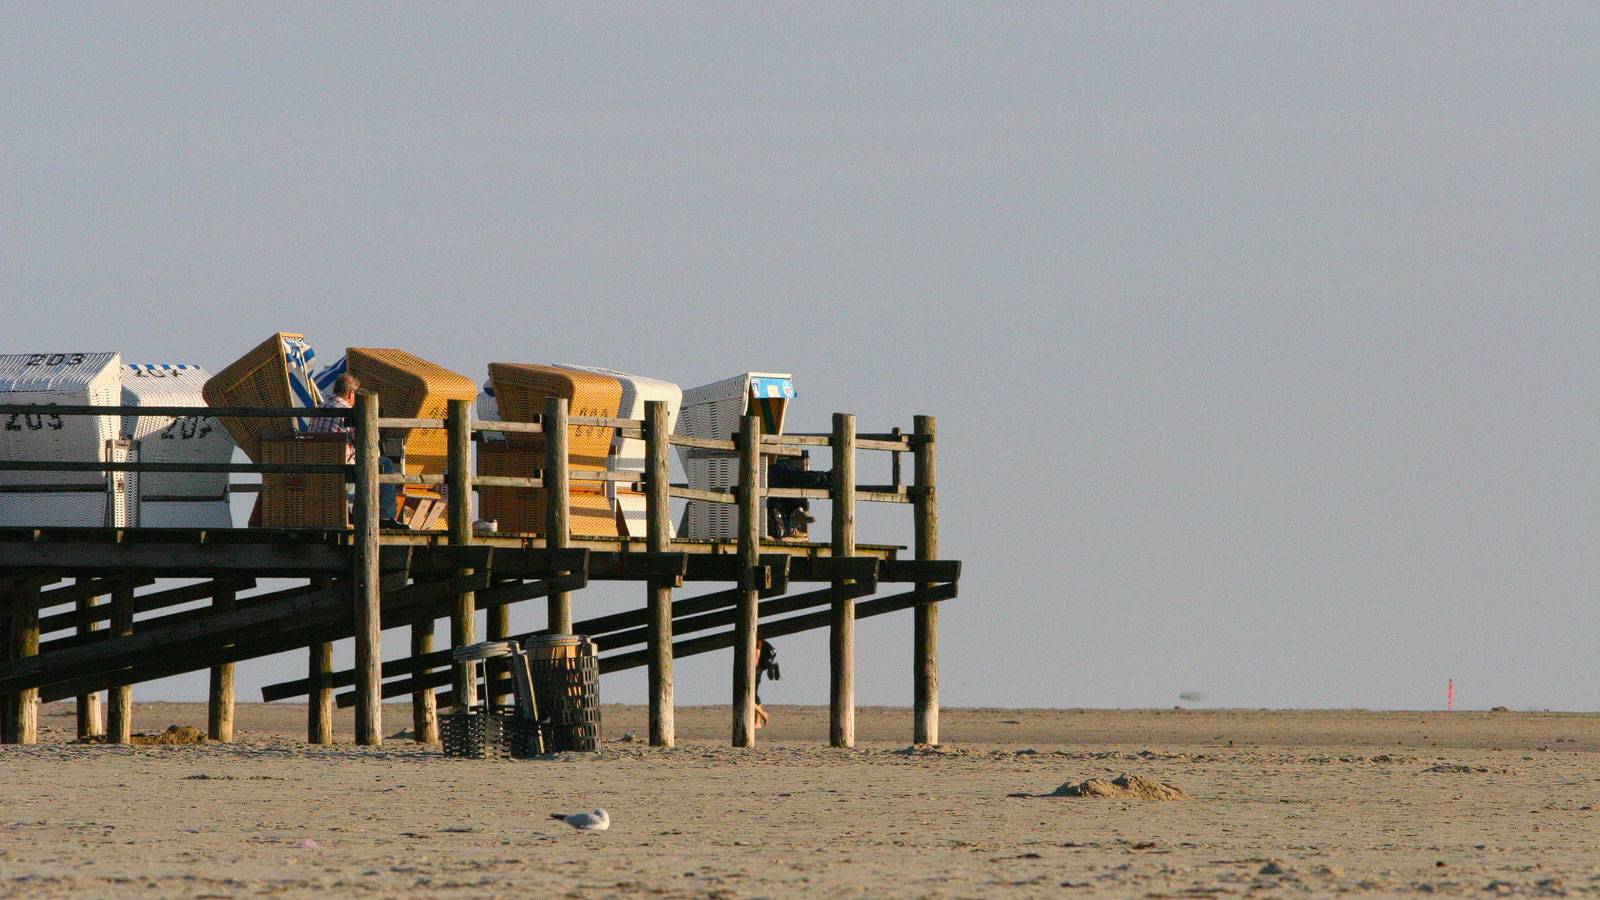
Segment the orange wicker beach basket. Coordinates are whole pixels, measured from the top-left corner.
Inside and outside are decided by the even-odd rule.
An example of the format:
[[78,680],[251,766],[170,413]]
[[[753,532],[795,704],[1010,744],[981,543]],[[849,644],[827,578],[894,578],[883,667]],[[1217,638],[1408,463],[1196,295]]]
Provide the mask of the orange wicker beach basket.
[[[523,364],[491,363],[489,369],[501,418],[506,421],[531,421],[543,413],[546,400],[551,397],[566,398],[570,416],[618,417],[622,395],[621,381],[610,376],[553,366]],[[570,426],[568,436],[569,464],[571,468],[598,471],[606,469],[614,433],[612,429],[594,426]],[[543,454],[543,435],[508,433],[508,439],[514,444],[538,449]]]
[[[343,528],[348,525],[347,489],[344,477],[337,475],[292,474],[269,474],[262,475],[261,504],[261,523],[263,527],[286,526],[318,526]],[[347,443],[344,434],[269,435],[260,436],[260,449],[265,464],[345,465],[347,455]]]
[[[478,489],[480,518],[496,521],[499,532],[541,535],[546,532],[547,494],[544,489],[485,487]],[[602,490],[591,486],[601,484],[597,482],[573,486],[569,493],[570,528],[574,536],[616,537],[620,534],[612,503]],[[477,458],[479,475],[525,477],[544,467],[544,450],[513,446],[506,442],[486,442],[478,445]]]
[[[304,336],[296,333],[277,333],[210,378],[202,388],[202,395],[208,405],[219,406],[286,408],[305,404],[296,404],[291,388],[289,370],[291,365],[286,348],[290,346],[304,346]],[[253,462],[261,462],[261,439],[263,434],[287,434],[294,430],[293,420],[287,417],[275,418],[222,418],[221,422],[237,444]]]
[[[361,382],[362,388],[378,392],[381,417],[444,419],[448,413],[448,401],[453,399],[476,401],[478,387],[471,379],[402,350],[387,348],[348,348],[346,355],[347,371]],[[443,429],[412,429],[407,436],[405,444],[405,474],[444,474],[447,463],[447,435]],[[437,494],[411,485],[407,494]]]
[[[489,369],[501,418],[506,421],[531,421],[543,412],[548,397],[567,399],[570,416],[618,417],[623,393],[621,381],[612,376],[555,366],[491,362]],[[499,520],[502,531],[544,532],[545,503],[542,489],[491,489],[480,493],[481,517]],[[570,483],[569,502],[573,535],[619,536],[614,506],[606,495],[603,482],[577,481]],[[544,435],[508,433],[505,447],[483,444],[478,455],[482,474],[526,475],[530,470],[544,468]],[[569,469],[581,471],[606,471],[615,432],[610,428],[577,425],[568,427]]]

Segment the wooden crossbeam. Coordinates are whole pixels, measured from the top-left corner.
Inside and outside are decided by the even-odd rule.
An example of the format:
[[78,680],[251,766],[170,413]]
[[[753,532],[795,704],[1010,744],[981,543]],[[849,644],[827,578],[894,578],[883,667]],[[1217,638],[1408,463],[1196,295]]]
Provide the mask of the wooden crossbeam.
[[[41,610],[109,594],[118,587],[126,586],[138,588],[152,584],[155,580],[154,576],[140,575],[94,579],[65,586],[41,593],[39,606]],[[45,624],[45,618],[41,618],[41,629]]]
[[[957,587],[954,583],[913,590],[861,603],[854,607],[854,618],[858,620],[900,611],[957,597]],[[761,623],[759,631],[764,640],[827,627],[832,623],[832,610]],[[736,637],[734,630],[673,643],[674,659],[726,649],[734,645]],[[641,650],[604,656],[600,660],[600,671],[604,674],[635,668],[646,664],[648,652]],[[454,704],[454,698],[449,692],[441,692],[436,700],[442,707]],[[813,592],[823,597],[822,602],[829,602],[834,594],[831,590]]]
[[[256,579],[251,577],[232,577],[140,595],[133,599],[136,614],[211,598],[220,590],[243,591],[256,587]],[[109,620],[111,616],[109,604],[101,604],[90,610],[60,613],[42,617],[40,623],[42,634],[73,627],[83,623],[96,623]],[[108,594],[121,581],[114,579],[97,579],[89,584],[98,588],[93,592],[85,590],[79,600]],[[155,579],[135,579],[136,584],[151,584]],[[74,588],[88,586],[75,584]]]

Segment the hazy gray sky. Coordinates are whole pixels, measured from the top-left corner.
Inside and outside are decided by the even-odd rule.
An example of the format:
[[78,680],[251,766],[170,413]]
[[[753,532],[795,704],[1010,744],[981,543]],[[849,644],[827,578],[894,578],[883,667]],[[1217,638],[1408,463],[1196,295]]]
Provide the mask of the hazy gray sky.
[[[864,431],[940,416],[943,550],[965,562],[961,597],[943,607],[943,698],[948,705],[1171,705],[1186,690],[1222,706],[1440,706],[1450,676],[1462,705],[1595,708],[1600,650],[1600,430],[1595,423],[1600,304],[1600,12],[1590,4],[1106,5],[470,7],[366,5],[116,6],[9,4],[0,14],[0,301],[4,352],[119,349],[129,361],[192,361],[219,368],[275,330],[303,330],[325,355],[349,346],[402,346],[477,377],[495,360],[602,364],[693,385],[753,368],[795,372],[794,428],[822,429],[833,411],[857,412]],[[862,704],[910,702],[910,616],[862,622]],[[773,702],[826,702],[826,636],[782,640],[785,681],[762,693]],[[729,657],[721,653],[679,663],[684,703],[727,702]],[[862,539],[910,542],[904,509],[864,513]],[[242,693],[304,666],[296,656],[242,667]],[[642,591],[579,594],[579,614],[643,602]],[[643,701],[642,676],[606,681],[607,700]],[[142,690],[143,696],[200,696],[193,677]]]

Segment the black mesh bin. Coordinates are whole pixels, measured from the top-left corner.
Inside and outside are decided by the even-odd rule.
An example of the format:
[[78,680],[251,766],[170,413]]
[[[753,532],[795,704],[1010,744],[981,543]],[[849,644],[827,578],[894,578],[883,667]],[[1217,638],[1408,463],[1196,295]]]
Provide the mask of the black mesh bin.
[[597,750],[600,735],[601,717],[598,693],[599,671],[596,644],[586,636],[566,634],[545,634],[530,636],[524,643],[529,659],[540,718],[543,723],[546,752]]

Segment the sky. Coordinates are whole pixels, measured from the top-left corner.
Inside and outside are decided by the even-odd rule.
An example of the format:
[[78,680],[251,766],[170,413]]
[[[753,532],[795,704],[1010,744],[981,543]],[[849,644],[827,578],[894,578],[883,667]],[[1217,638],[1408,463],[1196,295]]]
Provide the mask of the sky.
[[[942,605],[942,697],[947,706],[1441,707],[1452,678],[1458,707],[1593,709],[1600,700],[1600,489],[1596,381],[1600,299],[1600,8],[1577,3],[601,5],[178,4],[6,4],[0,19],[0,352],[119,350],[127,361],[225,365],[277,330],[304,332],[324,356],[348,346],[398,346],[480,379],[491,361],[599,364],[694,386],[749,370],[795,373],[790,430],[825,430],[834,411],[854,412],[864,432],[938,416],[942,555],[964,561],[959,598]],[[911,702],[910,613],[860,622],[858,701],[868,706]],[[762,696],[777,703],[827,702],[826,634],[781,639],[784,680]],[[727,703],[731,653],[680,661],[679,702]],[[907,508],[863,509],[861,541],[910,544]],[[240,696],[305,669],[299,654],[240,665]],[[643,604],[643,588],[577,594],[578,617]],[[203,674],[138,688],[136,697],[202,698]],[[607,677],[605,700],[644,702],[643,673]],[[882,454],[862,454],[862,480],[885,480]],[[541,627],[542,602],[514,611],[518,627]]]

